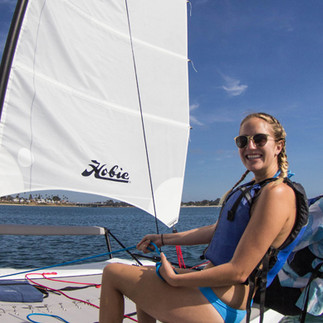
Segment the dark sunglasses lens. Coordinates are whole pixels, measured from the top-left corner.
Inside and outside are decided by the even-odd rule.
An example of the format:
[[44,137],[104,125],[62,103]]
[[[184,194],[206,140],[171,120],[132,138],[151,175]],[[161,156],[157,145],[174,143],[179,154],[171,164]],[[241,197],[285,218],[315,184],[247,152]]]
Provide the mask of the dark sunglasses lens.
[[238,148],[242,148],[246,146],[248,141],[248,138],[245,136],[238,136],[236,139],[236,144]]
[[254,143],[258,146],[262,147],[263,146],[267,143],[267,135],[263,134],[256,134],[253,138]]

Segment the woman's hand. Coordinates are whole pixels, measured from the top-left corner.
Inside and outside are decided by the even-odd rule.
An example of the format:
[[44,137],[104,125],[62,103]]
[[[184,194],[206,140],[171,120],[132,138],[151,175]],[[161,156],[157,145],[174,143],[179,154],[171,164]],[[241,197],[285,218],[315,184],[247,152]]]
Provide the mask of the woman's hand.
[[160,254],[162,264],[159,270],[160,275],[161,275],[168,284],[172,286],[177,286],[175,285],[176,275],[177,275],[174,271],[174,269],[170,262],[167,259],[164,253],[162,251]]
[[[148,253],[155,250],[155,248],[152,244],[151,246],[151,242],[155,243],[158,246],[156,247],[161,247],[162,245],[161,235],[159,234],[149,234],[145,236],[144,236],[141,241],[137,244],[137,249],[145,253]],[[149,250],[148,248],[149,246]]]

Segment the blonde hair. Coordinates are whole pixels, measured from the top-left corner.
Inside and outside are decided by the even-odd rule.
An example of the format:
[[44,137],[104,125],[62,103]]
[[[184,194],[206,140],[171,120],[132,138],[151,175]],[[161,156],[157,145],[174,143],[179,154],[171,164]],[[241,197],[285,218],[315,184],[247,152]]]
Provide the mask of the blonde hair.
[[[287,160],[286,147],[286,133],[283,127],[278,120],[274,117],[266,113],[261,112],[259,113],[254,113],[250,114],[243,119],[240,124],[240,127],[248,120],[252,118],[258,118],[263,120],[270,124],[272,128],[273,132],[274,138],[276,142],[281,141],[283,142],[282,146],[282,150],[280,152],[277,157],[278,165],[280,172],[278,176],[280,179],[276,183],[278,184],[283,181],[283,180],[288,174],[288,168],[289,164]],[[250,171],[246,169],[246,171],[241,177],[237,183],[227,192],[223,196],[220,201],[220,204],[222,204],[228,195],[243,181]]]

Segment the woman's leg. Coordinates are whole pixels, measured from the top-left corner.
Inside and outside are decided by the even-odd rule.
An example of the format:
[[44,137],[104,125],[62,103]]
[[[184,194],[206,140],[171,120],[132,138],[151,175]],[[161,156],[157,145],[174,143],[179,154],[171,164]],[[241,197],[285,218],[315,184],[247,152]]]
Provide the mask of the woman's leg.
[[99,322],[122,322],[124,315],[124,299],[122,293],[115,288],[110,282],[110,275],[106,269],[107,267],[103,270],[101,290],[100,303],[100,315]]
[[138,307],[137,308],[137,316],[138,322],[145,323],[156,323],[156,319],[151,316],[142,310]]
[[118,322],[122,322],[123,316],[123,294],[131,299],[137,306],[140,309],[139,314],[141,322],[153,322],[152,319],[155,318],[163,322],[185,322],[189,323],[212,322],[219,322],[223,323],[223,319],[197,288],[175,288],[162,281],[156,274],[155,267],[141,267],[114,263],[108,265],[104,270],[102,281],[100,307],[100,323]]

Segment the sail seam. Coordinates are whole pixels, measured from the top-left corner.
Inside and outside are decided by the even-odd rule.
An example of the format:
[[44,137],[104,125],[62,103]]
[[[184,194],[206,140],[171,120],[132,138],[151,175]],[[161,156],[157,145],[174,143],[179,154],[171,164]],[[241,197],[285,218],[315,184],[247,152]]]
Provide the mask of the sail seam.
[[[79,8],[74,5],[69,1],[65,1],[66,5],[68,5],[73,8],[77,11],[83,16],[90,20],[94,23],[115,34],[120,36],[125,39],[128,40],[129,35],[125,33],[120,32],[101,22],[86,13]],[[153,48],[156,50],[166,53],[175,57],[177,57],[186,61],[188,61],[187,57],[178,53],[169,50],[162,47],[151,44],[139,39],[132,36],[131,35],[132,43],[137,43],[143,45],[147,47]]]
[[[135,115],[137,114],[137,111],[128,108],[124,106],[118,105],[104,100],[100,100],[92,96],[87,95],[80,91],[66,85],[62,83],[58,82],[51,78],[47,77],[43,73],[38,73],[29,68],[25,65],[20,64],[16,64],[14,68],[23,70],[26,72],[31,74],[36,77],[48,82],[64,91],[68,93],[72,93],[77,96],[92,102],[95,102],[102,105],[107,106],[118,111],[122,110],[128,113]],[[154,119],[160,122],[164,123],[171,124],[186,128],[188,127],[187,123],[174,120],[170,118],[166,118],[147,113],[145,113],[145,117],[152,120]]]

